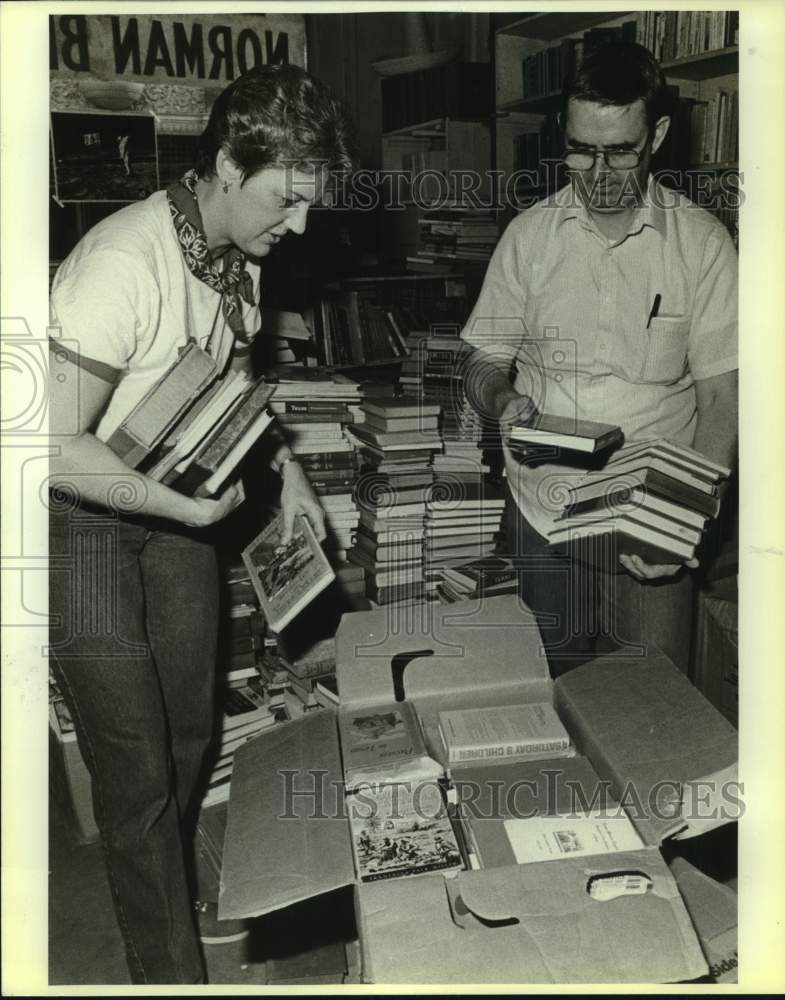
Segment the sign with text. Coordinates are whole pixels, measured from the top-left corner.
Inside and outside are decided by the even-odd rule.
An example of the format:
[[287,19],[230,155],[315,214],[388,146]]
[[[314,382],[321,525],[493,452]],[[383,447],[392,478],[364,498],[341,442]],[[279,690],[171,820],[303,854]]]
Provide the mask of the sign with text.
[[96,15],[66,14],[50,16],[50,70],[54,76],[77,77],[83,73],[105,81],[120,78],[138,82],[191,84],[203,86],[211,82],[225,84],[257,66],[284,63],[305,66],[305,16],[296,14],[200,15]]

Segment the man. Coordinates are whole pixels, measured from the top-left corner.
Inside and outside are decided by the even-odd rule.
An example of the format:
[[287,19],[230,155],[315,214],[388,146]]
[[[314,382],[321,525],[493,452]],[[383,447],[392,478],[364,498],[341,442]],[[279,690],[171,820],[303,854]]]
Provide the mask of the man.
[[649,52],[637,44],[614,44],[591,51],[565,90],[561,117],[569,184],[515,219],[506,229],[489,265],[483,288],[462,336],[475,348],[465,370],[468,395],[477,409],[500,422],[508,488],[507,525],[511,549],[524,557],[519,594],[538,618],[551,669],[555,675],[611,648],[645,649],[653,641],[686,671],[691,635],[692,571],[696,565],[649,565],[637,556],[619,556],[624,573],[596,573],[549,548],[544,538],[565,500],[565,486],[575,479],[568,466],[510,450],[508,432],[512,423],[534,419],[537,411],[621,425],[627,442],[668,437],[731,467],[735,462],[737,431],[737,272],[735,249],[724,227],[712,216],[650,178],[650,160],[664,140],[670,124],[663,75]]
[[[330,171],[349,169],[347,126],[339,105],[320,84],[295,66],[266,66],[237,79],[218,97],[198,146],[196,168],[171,187],[110,216],[87,233],[58,271],[51,296],[52,324],[61,327],[64,341],[53,340],[50,391],[52,517],[50,533],[51,561],[52,667],[73,717],[80,748],[90,772],[95,813],[104,848],[112,896],[134,983],[194,983],[206,980],[194,915],[215,918],[215,910],[197,901],[189,867],[205,754],[214,729],[214,678],[218,616],[217,562],[207,528],[223,520],[241,502],[241,490],[231,485],[217,498],[190,498],[129,468],[105,442],[190,340],[210,354],[219,371],[250,366],[250,344],[259,327],[259,264],[284,236],[304,233],[308,213]],[[305,474],[281,436],[272,449],[272,467],[280,477],[286,541],[298,513],[309,518],[319,539],[324,537],[324,515]],[[216,925],[200,932],[205,943],[220,933]]]

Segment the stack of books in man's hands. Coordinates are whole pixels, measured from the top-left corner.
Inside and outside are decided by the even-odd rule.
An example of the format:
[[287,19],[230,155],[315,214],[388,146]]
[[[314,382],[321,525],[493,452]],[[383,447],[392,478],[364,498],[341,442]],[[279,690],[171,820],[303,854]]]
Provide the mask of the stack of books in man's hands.
[[[694,558],[706,527],[719,514],[721,485],[730,476],[731,470],[686,446],[662,440],[629,445],[615,453],[601,470],[587,474],[569,490],[569,503],[549,534],[549,542],[554,545],[572,544],[576,556],[597,563],[602,545],[613,545],[613,553],[604,550],[601,557],[608,570],[619,571],[618,554],[637,554],[651,564],[685,563]],[[600,540],[601,545],[584,544],[587,539]]]

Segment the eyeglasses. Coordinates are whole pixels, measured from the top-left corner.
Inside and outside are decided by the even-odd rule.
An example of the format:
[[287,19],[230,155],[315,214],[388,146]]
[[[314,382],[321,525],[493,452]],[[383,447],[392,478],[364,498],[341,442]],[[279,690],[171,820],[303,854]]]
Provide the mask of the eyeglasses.
[[563,159],[565,163],[569,168],[577,170],[588,170],[592,168],[598,156],[603,157],[605,162],[610,169],[630,169],[639,165],[642,156],[649,143],[648,138],[640,150],[606,150],[595,148],[577,150],[567,149],[564,154]]

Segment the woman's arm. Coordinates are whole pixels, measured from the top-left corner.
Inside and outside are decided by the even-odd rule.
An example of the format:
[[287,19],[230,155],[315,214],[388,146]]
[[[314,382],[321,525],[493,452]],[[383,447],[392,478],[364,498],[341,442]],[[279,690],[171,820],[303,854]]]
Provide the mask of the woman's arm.
[[[241,502],[242,496],[237,487],[229,487],[217,500],[189,498],[131,468],[91,432],[109,403],[113,390],[112,385],[69,359],[58,364],[56,373],[50,372],[49,395],[50,440],[55,449],[51,462],[50,486],[54,488],[75,488],[80,498],[109,510],[158,517],[195,527],[203,527],[219,521]],[[75,429],[67,434],[59,434],[57,429],[65,427]]]

